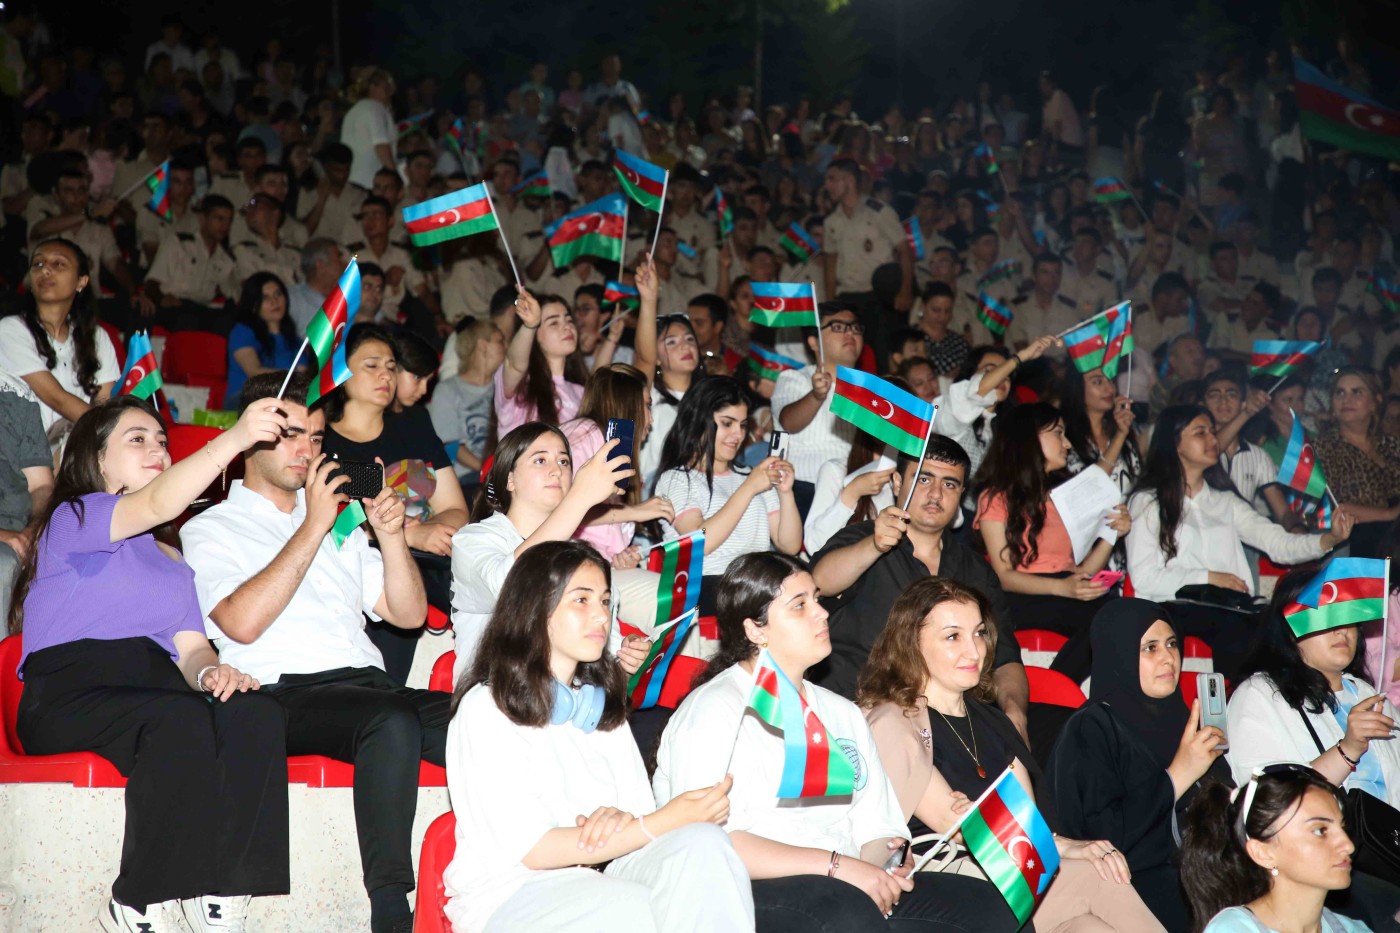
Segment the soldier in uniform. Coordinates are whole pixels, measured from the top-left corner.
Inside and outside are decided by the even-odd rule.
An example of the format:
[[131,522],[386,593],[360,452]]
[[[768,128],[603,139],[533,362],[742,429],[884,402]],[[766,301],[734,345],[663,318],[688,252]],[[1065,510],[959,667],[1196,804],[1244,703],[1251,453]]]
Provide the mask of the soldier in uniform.
[[653,258],[659,286],[658,301],[658,315],[684,315],[691,298],[703,292],[703,287],[698,280],[681,275],[676,269],[679,256],[677,245],[679,237],[671,227],[663,227],[660,232]]
[[246,238],[234,242],[233,249],[236,261],[236,275],[241,282],[256,272],[271,272],[281,279],[286,288],[301,280],[300,249],[282,239],[280,227],[284,212],[282,203],[272,196],[260,193],[255,195],[246,210]]
[[[1362,310],[1371,318],[1379,317],[1381,307],[1378,300],[1369,289],[1369,273],[1359,266],[1360,252],[1360,240],[1349,232],[1338,235],[1332,242],[1330,263],[1324,263],[1316,268],[1331,268],[1336,270],[1341,280],[1338,305],[1352,311]],[[1300,304],[1320,304],[1315,295],[1310,274],[1306,279],[1300,279],[1303,293]]]
[[311,235],[325,237],[341,242],[357,238],[358,223],[355,219],[358,215],[366,194],[363,189],[349,183],[350,167],[353,157],[351,150],[342,144],[332,142],[324,147],[318,157],[325,174],[314,190],[300,190],[295,212]]
[[[285,209],[290,188],[287,171],[283,166],[267,164],[259,168],[255,173],[253,197],[262,194],[271,196],[284,208],[279,233],[281,241],[298,251],[309,240],[309,233],[305,225],[295,218],[288,216]],[[230,235],[230,241],[236,244],[252,238],[246,217],[247,209],[251,202],[251,197],[247,205],[238,205]]]
[[533,281],[545,275],[550,267],[547,245],[542,235],[542,220],[539,212],[532,209],[510,190],[520,182],[520,171],[518,163],[510,159],[500,159],[491,168],[491,193],[501,228],[501,234],[509,248],[516,265],[529,280]]
[[385,290],[381,315],[389,319],[399,319],[399,313],[406,295],[413,295],[423,302],[432,312],[437,313],[437,300],[431,293],[423,274],[414,267],[408,251],[390,240],[389,203],[377,196],[369,196],[361,208],[360,221],[363,236],[361,240],[346,244],[346,251],[378,265],[385,274]]
[[264,143],[255,136],[247,136],[236,143],[236,163],[239,171],[222,173],[211,184],[210,193],[221,196],[230,204],[241,208],[250,200],[255,188],[257,170],[267,163],[267,153]]
[[761,184],[748,185],[744,192],[744,204],[756,217],[755,237],[756,244],[766,246],[774,251],[778,251],[781,232],[775,228],[770,219],[772,206],[771,195],[767,187]]
[[[403,182],[397,171],[385,168],[376,171],[373,181],[372,196],[380,198],[389,205],[388,212],[388,229],[387,234],[390,242],[397,244],[409,244],[409,236],[402,214],[402,209],[407,203],[404,198]],[[351,240],[357,240],[362,238],[357,226],[363,218],[356,216],[357,229]],[[364,201],[361,206],[362,213]]]
[[733,281],[748,274],[747,264],[750,252],[757,246],[758,216],[744,205],[733,207],[734,227],[727,241],[705,255],[704,271],[702,280],[707,289],[726,296]]
[[1098,264],[1103,248],[1101,233],[1090,224],[1075,231],[1070,263],[1065,264],[1060,290],[1073,301],[1083,317],[1095,314],[1109,307],[1118,301],[1118,292],[1112,274],[1101,269]]
[[1207,340],[1208,347],[1220,350],[1237,360],[1248,362],[1252,355],[1254,340],[1276,340],[1280,338],[1278,330],[1269,320],[1270,316],[1278,311],[1282,297],[1276,287],[1260,282],[1247,291],[1240,303],[1239,313],[1228,320],[1218,319]]
[[945,214],[945,202],[942,194],[933,189],[925,189],[918,194],[913,219],[918,224],[924,248],[924,259],[916,261],[915,269],[918,286],[927,286],[934,279],[932,267],[936,251],[941,248],[953,248],[953,244],[942,235],[940,226]]
[[142,250],[144,263],[148,266],[153,261],[158,248],[164,240],[177,233],[197,233],[199,226],[199,213],[192,204],[195,187],[194,170],[186,163],[172,162],[169,170],[167,194],[173,218],[169,220],[164,219],[144,205],[138,208],[136,214],[136,234]]
[[717,234],[715,222],[701,211],[701,178],[696,170],[687,164],[682,164],[673,171],[668,190],[668,202],[665,207],[665,223],[676,231],[679,240],[687,244],[695,253],[694,259],[681,253],[676,263],[679,274],[699,280],[701,275],[701,263],[706,254],[715,248]]
[[[1089,315],[1082,313],[1078,303],[1062,291],[1064,267],[1060,257],[1048,252],[1040,255],[1033,262],[1030,292],[1011,300],[1014,316],[1005,336],[1005,342],[1009,347],[1022,348],[1043,334],[1058,334],[1072,327]],[[1063,359],[1065,350],[1052,348],[1045,356],[1057,355]]]
[[159,317],[173,329],[196,329],[227,333],[232,324],[232,312],[224,310],[224,303],[238,293],[239,283],[236,273],[236,260],[226,241],[233,217],[233,208],[226,198],[213,194],[205,196],[200,209],[200,226],[197,234],[178,234],[166,240],[158,249],[144,286],[146,296],[160,308]]
[[133,160],[118,163],[113,178],[113,195],[119,195],[129,209],[138,210],[149,197],[149,190],[141,183],[171,156],[172,125],[169,116],[153,109],[142,118],[141,129],[144,148]]
[[1280,284],[1279,263],[1274,257],[1257,248],[1257,241],[1259,226],[1259,216],[1251,210],[1246,210],[1233,227],[1233,239],[1237,246],[1239,278],[1251,287],[1256,283],[1264,282],[1277,288]]
[[895,309],[908,313],[913,304],[913,254],[896,212],[888,205],[876,199],[862,197],[859,188],[861,170],[855,161],[843,158],[833,161],[825,176],[825,190],[836,206],[827,217],[824,226],[825,286],[822,298],[829,299],[841,294],[869,293],[875,269],[887,263],[898,263],[901,269],[901,287],[894,300]]
[[[954,329],[970,328],[976,343],[985,342],[990,336],[976,316],[982,291],[1004,304],[1010,304],[1019,294],[1018,282],[1011,276],[993,282],[983,282],[984,278],[1000,256],[1000,237],[991,227],[979,227],[970,234],[965,269],[957,278],[955,294]],[[1037,336],[1045,332],[1040,330],[1033,333]]]
[[788,282],[812,282],[822,286],[824,282],[824,260],[821,249],[824,239],[824,217],[818,214],[809,216],[803,223],[805,230],[818,247],[818,252],[808,259],[800,262],[795,259],[784,268],[781,274],[782,280]]
[[1126,296],[1136,304],[1149,302],[1158,277],[1169,272],[1179,275],[1189,284],[1196,281],[1194,260],[1189,247],[1181,247],[1171,234],[1154,229],[1149,231],[1146,245],[1135,255],[1128,269]]
[[1250,286],[1241,280],[1238,274],[1238,253],[1233,241],[1219,240],[1210,245],[1210,270],[1203,278],[1198,287],[1199,304],[1209,317],[1213,328],[1224,329],[1227,318],[1238,315]]

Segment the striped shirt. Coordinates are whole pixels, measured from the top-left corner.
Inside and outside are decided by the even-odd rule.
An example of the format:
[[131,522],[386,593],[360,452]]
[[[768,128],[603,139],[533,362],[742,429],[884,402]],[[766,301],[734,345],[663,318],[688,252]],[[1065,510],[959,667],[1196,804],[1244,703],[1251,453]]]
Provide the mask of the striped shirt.
[[1277,482],[1278,467],[1264,449],[1241,440],[1238,450],[1232,458],[1222,451],[1220,459],[1241,495],[1258,513],[1267,518],[1273,517],[1263,498],[1262,491],[1264,487]]
[[[815,484],[821,465],[831,459],[844,460],[848,457],[855,434],[854,426],[831,413],[831,403],[835,396],[834,384],[820,408],[805,428],[790,434],[789,460],[793,464],[796,480]],[[800,370],[788,370],[781,373],[776,383],[771,401],[775,429],[782,430],[781,415],[785,408],[800,401],[812,391],[812,378],[816,371],[815,365],[809,365]]]
[[[713,489],[708,488],[703,471],[673,469],[659,475],[654,494],[670,499],[678,518],[688,512],[699,511],[706,520],[719,511],[744,482],[748,474],[731,471],[713,476]],[[771,550],[770,517],[779,511],[778,493],[769,488],[753,499],[729,536],[713,550],[704,555],[704,572],[707,577],[721,575],[732,561],[744,554]],[[664,523],[665,540],[674,540],[681,536],[672,524]]]

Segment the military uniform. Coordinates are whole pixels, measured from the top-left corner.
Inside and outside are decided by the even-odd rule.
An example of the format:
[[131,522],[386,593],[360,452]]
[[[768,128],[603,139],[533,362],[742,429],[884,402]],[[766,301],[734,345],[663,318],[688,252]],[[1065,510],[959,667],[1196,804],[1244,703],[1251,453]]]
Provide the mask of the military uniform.
[[[1012,323],[1008,328],[1004,340],[1007,345],[1028,344],[1033,340],[1048,334],[1058,334],[1083,320],[1087,315],[1082,314],[1077,301],[1062,292],[1055,293],[1048,307],[1042,307],[1032,292],[1015,298],[1010,302],[1014,315]],[[1063,356],[1066,350],[1053,348],[1045,355],[1050,356]]]
[[[284,216],[278,230],[281,243],[299,251],[306,243],[310,237],[307,227],[302,222],[288,215],[284,212]],[[245,211],[240,206],[235,212],[229,235],[229,242],[236,244],[257,238],[248,226]]]
[[502,273],[495,261],[481,258],[463,258],[454,263],[442,286],[441,304],[444,317],[453,325],[467,315],[481,319],[487,317],[491,298],[498,289],[510,283],[507,276]]
[[690,300],[697,295],[703,293],[704,289],[696,280],[676,274],[673,268],[671,278],[659,281],[658,308],[658,315],[685,315]]
[[[123,201],[139,209],[150,200],[150,191],[142,182],[166,160],[158,162],[152,159],[144,148],[134,160],[127,162],[118,162],[114,173],[111,193],[114,197],[126,192]],[[134,190],[128,191],[132,186],[136,186]]]
[[1214,303],[1219,299],[1241,303],[1252,287],[1252,283],[1246,283],[1237,275],[1234,281],[1227,282],[1213,271],[1202,279],[1198,287],[1198,302],[1203,311],[1209,315],[1214,325],[1224,325],[1226,316],[1237,313],[1237,306],[1227,310],[1214,308]]
[[[606,276],[594,265],[585,267],[575,266],[563,272],[545,276],[540,283],[540,291],[544,293],[558,295],[571,307],[578,288],[588,284],[605,285]],[[591,268],[590,276],[585,279],[578,272],[578,268]]]
[[[1370,317],[1375,318],[1380,314],[1381,308],[1379,301],[1369,288],[1370,282],[1368,271],[1358,266],[1352,273],[1350,277],[1343,280],[1338,306],[1350,309],[1361,309]],[[1312,283],[1310,270],[1305,279],[1300,277],[1299,285],[1301,293],[1300,304],[1307,305],[1316,303]]]
[[525,269],[537,255],[543,244],[541,214],[527,207],[520,199],[514,209],[508,211],[498,202],[496,206],[502,234],[522,275]]
[[240,282],[258,272],[270,272],[277,275],[288,288],[302,280],[300,261],[300,251],[282,240],[274,247],[269,241],[251,234],[247,239],[235,242],[233,249],[236,261],[236,274]]
[[215,178],[210,185],[209,194],[215,194],[226,198],[233,207],[236,213],[242,210],[252,197],[252,188],[244,179],[241,172],[222,173]]
[[[357,217],[367,195],[364,190],[348,183],[339,194],[332,192],[328,194],[316,230],[308,230],[309,236],[326,237],[341,242],[357,239],[360,235]],[[315,189],[304,189],[299,192],[295,206],[291,213],[304,224],[317,203],[318,193]]]
[[[977,316],[979,305],[979,293],[985,291],[988,295],[1009,306],[1020,293],[1017,281],[1009,278],[983,285],[980,280],[987,270],[970,267],[958,276],[953,313],[949,326],[951,331],[965,335],[970,332],[978,343],[983,342],[983,334],[989,336]],[[1012,334],[1008,329],[1008,340]]]
[[1066,262],[1063,269],[1060,293],[1073,301],[1080,312],[1080,319],[1095,314],[1118,302],[1118,289],[1111,274],[1098,267],[1086,275],[1080,273],[1075,265]]
[[776,252],[783,252],[780,247],[781,231],[777,230],[770,221],[765,218],[761,218],[756,232],[756,244],[765,246]]
[[1252,352],[1254,340],[1280,340],[1280,333],[1267,321],[1261,322],[1252,332],[1246,328],[1241,315],[1226,316],[1222,314],[1216,316],[1206,346],[1249,356]]
[[923,260],[915,259],[915,267],[916,283],[921,287],[933,281],[933,270],[932,266],[935,250],[942,248],[954,249],[953,243],[936,231],[921,230],[924,247],[924,256]]
[[199,215],[192,207],[188,207],[183,215],[167,222],[152,211],[143,206],[137,209],[136,226],[137,239],[139,244],[155,243],[157,247],[170,237],[178,233],[197,234],[199,229]]
[[1155,352],[1157,348],[1188,329],[1188,319],[1184,316],[1175,316],[1159,319],[1149,303],[1132,301],[1132,323],[1135,347],[1145,351],[1149,354]]
[[[384,272],[386,277],[380,315],[390,319],[397,319],[400,307],[406,295],[417,295],[424,281],[423,273],[414,267],[411,257],[406,249],[391,242],[387,244],[383,253],[377,255],[366,241],[361,240],[344,245],[346,252],[351,255],[357,255],[360,263],[371,262],[378,265]],[[396,287],[388,282],[389,273],[397,266],[404,270],[403,278]]]
[[240,283],[236,273],[236,260],[232,251],[224,244],[218,244],[211,253],[200,235],[179,233],[165,241],[158,250],[147,277],[159,283],[163,292],[197,304],[215,306],[238,295]]
[[875,198],[866,198],[858,202],[853,212],[848,216],[843,208],[837,207],[824,220],[824,248],[828,254],[834,254],[836,265],[836,287],[838,294],[869,292],[874,271],[881,265],[898,261],[900,245],[906,243],[906,234],[895,211],[890,206]]
[[[103,265],[122,261],[121,254],[110,226],[106,223],[85,219],[80,227],[62,232],[61,236],[73,242],[82,249],[89,262],[90,270],[90,286],[96,294],[101,295]],[[39,238],[30,237],[29,245],[31,250],[41,242],[52,237],[47,236]],[[55,211],[52,216],[57,216],[59,211]]]
[[1243,252],[1237,250],[1238,256],[1237,278],[1252,288],[1256,284],[1264,282],[1278,288],[1280,282],[1279,265],[1276,259],[1256,248],[1248,257]]

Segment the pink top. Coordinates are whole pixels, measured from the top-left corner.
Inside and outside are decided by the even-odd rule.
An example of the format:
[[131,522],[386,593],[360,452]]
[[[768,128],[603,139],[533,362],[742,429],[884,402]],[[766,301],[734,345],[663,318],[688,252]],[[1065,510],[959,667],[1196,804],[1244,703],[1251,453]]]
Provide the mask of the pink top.
[[[502,438],[515,428],[530,421],[538,420],[538,412],[536,407],[517,397],[506,393],[504,385],[504,363],[496,371],[493,377],[494,405],[498,425],[497,436]],[[576,417],[584,394],[584,385],[567,381],[562,375],[553,378],[554,391],[560,424]]]
[[[579,526],[572,538],[590,543],[609,561],[630,545],[634,532],[634,522]],[[598,452],[604,444],[603,432],[592,419],[578,418],[561,425],[570,445],[573,469],[575,476],[584,463]],[[615,496],[608,501],[615,504],[621,502],[621,497]]]
[[1387,596],[1387,614],[1391,623],[1386,630],[1388,643],[1385,665],[1389,670],[1381,671],[1382,639],[1383,622],[1379,620],[1366,623],[1362,627],[1367,670],[1378,692],[1387,696],[1393,704],[1400,704],[1400,680],[1394,676],[1395,667],[1400,661],[1400,590],[1394,590]]

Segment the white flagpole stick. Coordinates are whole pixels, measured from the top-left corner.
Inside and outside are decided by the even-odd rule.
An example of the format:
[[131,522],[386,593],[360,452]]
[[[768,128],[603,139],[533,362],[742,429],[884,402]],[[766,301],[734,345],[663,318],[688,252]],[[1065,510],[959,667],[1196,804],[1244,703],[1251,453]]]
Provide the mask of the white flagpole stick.
[[814,321],[816,329],[816,338],[819,369],[824,369],[824,352],[822,338],[822,332],[820,314],[818,309],[819,301],[815,282],[809,282],[812,292]]
[[1057,339],[1062,338],[1068,334],[1077,330],[1105,315],[1122,302],[1118,302],[1111,306],[1101,311],[1094,315],[1079,322],[1056,335]]
[[935,405],[931,414],[928,429],[925,436],[922,450],[915,471],[914,478],[910,483],[902,509],[907,512],[911,502],[917,481],[918,474],[927,451],[939,407]]
[[1390,578],[1391,558],[1386,556],[1385,561],[1382,613],[1382,648],[1380,670],[1374,674],[1376,681],[1381,684],[1380,691],[1383,695],[1388,692],[1388,686],[1392,679],[1391,674],[1387,667],[1388,655],[1388,608],[1390,600],[1390,589],[1389,582]]
[[663,179],[663,190],[661,196],[661,205],[658,211],[658,215],[654,234],[649,252],[649,256],[654,253],[662,227],[663,216],[666,203],[666,198],[669,182],[669,170],[665,172]]
[[1271,396],[1278,389],[1281,384],[1289,378],[1290,374],[1284,376],[1277,380],[1271,388],[1265,393]]
[[155,174],[166,162],[162,162],[149,172],[145,174],[142,178],[114,199],[118,201],[122,201],[129,195],[145,184],[147,180]]
[[489,206],[496,222],[498,231],[500,235],[502,244],[512,270],[517,286],[523,287],[523,282],[510,249],[506,232],[500,222],[489,187],[485,191]]
[[304,338],[293,362],[288,369],[287,374],[276,397],[277,400],[281,400],[306,348],[309,344],[309,338]]
[[768,654],[767,649],[761,649],[756,659],[750,688],[746,696],[746,702],[739,718],[738,728],[736,729],[730,752],[724,770],[719,777],[719,781],[723,781],[725,777],[729,774],[737,744],[749,707],[747,698],[752,695],[753,689],[757,684],[758,672],[764,660],[764,656]]
[[943,845],[947,843],[959,831],[961,827],[972,814],[976,813],[981,804],[999,785],[1012,768],[1008,766],[998,777],[969,807],[957,820],[954,825],[936,839],[929,851],[916,862],[914,872],[921,871]]
[[1324,486],[1325,495],[1332,500],[1334,510],[1335,510],[1340,508],[1340,504],[1337,498],[1330,488],[1330,483]]

